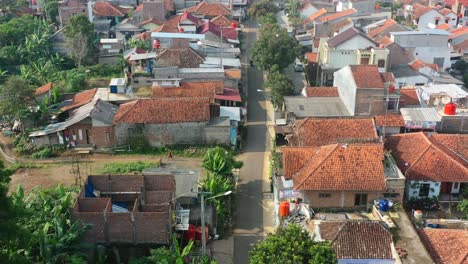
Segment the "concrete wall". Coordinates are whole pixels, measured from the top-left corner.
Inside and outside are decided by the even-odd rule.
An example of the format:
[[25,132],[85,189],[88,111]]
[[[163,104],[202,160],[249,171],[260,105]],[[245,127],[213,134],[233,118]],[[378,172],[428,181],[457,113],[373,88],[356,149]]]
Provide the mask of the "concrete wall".
[[354,115],[379,115],[385,113],[384,90],[383,88],[379,89],[366,89],[360,88],[356,90],[356,99],[355,106],[356,106]]
[[451,13],[449,14],[445,17],[435,10],[431,10],[420,17],[418,23],[418,28],[419,30],[424,29],[428,29],[429,27],[428,26],[429,24],[436,25],[436,17],[440,17],[439,23],[438,25],[446,23],[445,19],[448,19],[448,24],[453,27],[455,27],[456,26],[457,18],[455,14]]
[[356,107],[356,85],[353,80],[352,74],[350,68],[346,67],[334,73],[334,77],[333,86],[338,87],[338,92],[340,97],[348,111],[351,115],[355,115]]
[[[343,191],[303,191],[305,203],[309,203],[311,207],[316,208],[351,208],[355,207],[355,195],[360,193],[364,193],[366,192]],[[370,204],[374,202],[372,201],[381,197],[381,193],[376,193],[370,192],[372,193],[367,193],[367,203]],[[330,194],[330,197],[322,198],[319,197],[319,193],[326,193]]]
[[355,15],[358,15],[371,14],[375,12],[375,0],[366,0],[364,1],[353,1],[352,4],[352,8],[356,9],[359,12]]
[[354,37],[337,46],[335,49],[338,50],[348,50],[365,49],[369,47],[375,47],[376,45],[372,42],[366,38],[360,35],[358,35]]
[[410,86],[414,86],[417,84],[421,84],[421,83],[425,85],[429,83],[429,78],[426,77],[422,75],[417,75],[419,76],[412,76],[395,78],[395,85],[398,89],[399,88]]
[[330,65],[331,67],[336,69],[340,69],[348,65],[351,65],[358,64],[356,51],[352,50],[346,50],[348,51],[341,50],[338,50],[334,51],[330,51],[328,52],[328,56],[329,60],[326,63]]
[[445,47],[417,47],[414,54],[415,56],[424,62],[429,63],[436,63],[435,60],[437,58],[443,58],[444,60],[443,65],[439,65],[439,67],[443,66],[441,70],[445,70],[445,69],[450,67],[451,65],[450,58],[450,54],[451,50],[450,49],[446,44]]
[[406,195],[407,199],[416,198],[425,198],[419,196],[420,184],[425,183],[429,183],[430,185],[429,196],[427,197],[435,197],[439,196],[440,192],[441,183],[440,182],[426,181],[416,181],[412,180],[407,182],[406,187]]
[[212,127],[208,128],[206,122],[189,122],[185,123],[161,124],[119,124],[115,125],[115,143],[118,145],[128,144],[128,140],[132,140],[132,137],[140,137],[143,135],[144,139],[152,146],[155,147],[164,145],[183,144],[228,143],[229,141],[229,126],[225,127]]
[[443,116],[439,132],[446,133],[460,133],[464,134],[468,133],[468,116]]

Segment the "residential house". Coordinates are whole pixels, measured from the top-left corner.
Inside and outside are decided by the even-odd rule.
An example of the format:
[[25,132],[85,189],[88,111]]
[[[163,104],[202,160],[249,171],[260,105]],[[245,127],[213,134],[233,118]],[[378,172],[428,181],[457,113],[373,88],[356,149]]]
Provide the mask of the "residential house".
[[316,21],[321,17],[325,15],[326,15],[327,11],[323,8],[314,12],[304,19],[304,28],[313,28],[315,24]]
[[378,221],[360,220],[351,220],[347,221],[314,221],[314,240],[319,241],[327,241],[331,243],[331,246],[334,250],[339,264],[369,263],[380,264],[392,264],[397,263],[398,256],[394,245],[392,233],[384,227],[382,223]]
[[86,243],[95,243],[137,245],[171,245],[174,224],[175,194],[176,186],[173,175],[89,175],[85,184],[77,198],[71,211],[71,218],[75,221],[79,221],[88,226],[81,239]]
[[144,31],[144,29],[138,26],[138,24],[135,20],[127,18],[123,20],[118,24],[112,28],[115,33],[115,38],[128,40],[134,36]]
[[49,101],[52,95],[52,90],[53,86],[52,82],[49,83],[45,84],[37,88],[36,88],[34,97],[37,101],[42,102],[47,99]]
[[390,32],[406,31],[409,30],[394,20],[390,18],[389,19],[383,20],[365,27],[365,31],[369,37],[373,39],[378,42],[380,40],[385,37],[390,37]]
[[192,68],[198,68],[204,61],[204,57],[199,53],[191,48],[186,48],[184,49],[164,49],[160,51],[157,55],[156,60],[156,67],[171,67]]
[[202,18],[211,19],[216,17],[222,15],[222,16],[231,17],[232,13],[229,7],[223,4],[219,3],[212,3],[205,1],[201,1],[201,2],[194,6],[187,9],[188,12],[200,18]]
[[450,229],[428,228],[424,228],[422,229],[418,229],[418,233],[424,245],[435,263],[466,263],[468,260],[468,231],[461,229]]
[[436,29],[430,29],[422,31],[409,31],[391,32],[391,40],[403,48],[412,48],[413,52],[413,56],[426,63],[438,65],[439,69],[444,70],[451,66],[450,55],[451,50],[448,44],[448,39],[449,33],[445,31]]
[[328,14],[319,18],[318,21],[318,22],[322,23],[329,22],[338,22],[344,19],[349,17],[354,16],[357,14],[357,10],[352,8],[345,10],[334,13]]
[[60,26],[61,28],[68,24],[69,21],[72,16],[79,14],[84,14],[88,16],[89,8],[88,4],[88,0],[62,0],[58,2],[58,11]]
[[286,137],[289,146],[314,147],[339,143],[343,144],[357,142],[378,142],[378,137],[374,120],[371,118],[328,118],[324,119],[314,118],[309,118],[295,121],[292,127],[292,134]]
[[204,23],[204,21],[190,13],[185,11],[180,15],[176,15],[171,18],[153,32],[163,32],[174,33],[178,32],[191,33],[196,33],[196,29]]
[[62,122],[49,125],[42,130],[32,132],[29,135],[35,145],[48,145],[69,144],[72,146],[91,146],[99,148],[114,147],[114,138],[113,119],[118,107],[108,102],[97,99],[85,104],[71,111],[69,118]]
[[94,3],[93,10],[93,16],[92,21],[97,20],[110,20],[111,22],[111,26],[114,26],[123,20],[127,15],[130,9],[121,7],[113,4],[109,2],[101,1],[99,1]]
[[389,135],[398,134],[403,130],[405,126],[405,122],[402,116],[397,114],[387,114],[385,115],[380,115],[374,116],[375,124],[379,134],[385,137]]
[[415,107],[421,107],[421,106],[417,90],[416,88],[400,88],[399,91],[400,95],[399,104],[400,107],[408,108]]
[[124,47],[124,43],[123,39],[107,39],[101,38],[100,41],[98,48],[99,52],[98,58],[99,64],[117,65],[121,59],[122,58],[122,54]]
[[[349,65],[334,73],[334,86],[338,88],[339,95],[349,113],[354,116],[365,115],[377,115],[386,113],[384,99],[390,99],[390,101],[394,101],[396,99],[394,95],[389,95],[389,89],[394,80],[387,80],[383,77],[387,76],[379,72],[377,65]],[[388,106],[387,110],[396,110],[391,102]]]
[[151,146],[157,146],[179,144],[230,144],[230,123],[229,118],[219,118],[219,106],[210,103],[210,98],[154,98],[152,99],[142,99],[120,105],[114,119],[115,129],[115,136],[117,145],[134,144],[138,142],[145,142]]
[[[304,202],[315,208],[368,208],[373,201],[382,197],[384,193],[400,200],[403,195],[404,187],[404,177],[388,156],[384,155],[383,145],[379,144],[360,143],[350,144],[343,143],[339,144],[323,145],[319,147],[286,147],[282,148],[283,158],[284,177],[293,181],[293,190],[300,193]],[[387,184],[387,180],[397,181]]]
[[387,62],[388,50],[384,48],[379,48],[377,43],[353,27],[352,27],[325,41],[320,42],[319,60],[320,70],[320,83],[323,85],[330,85],[333,81],[333,73],[347,65],[377,65],[379,71],[384,72],[387,68]]
[[431,107],[412,107],[408,108],[400,108],[400,112],[403,117],[405,121],[405,126],[406,132],[417,132],[422,131],[429,132],[433,132],[437,131],[441,124],[442,119],[435,108]]
[[169,13],[175,11],[172,1],[164,0],[144,0],[141,4],[137,6],[134,12],[134,17],[137,21],[141,23],[148,20],[152,19],[156,19],[158,21],[165,21]]
[[187,83],[183,82],[177,87],[152,86],[152,98],[209,98],[210,103],[214,103],[214,99],[216,92],[214,86],[207,85],[204,83]]
[[310,17],[310,16],[318,11],[318,9],[314,7],[311,3],[307,3],[299,10],[301,18],[306,19]]
[[72,100],[60,109],[63,112],[68,112],[82,106],[91,102],[96,94],[97,88],[93,88],[93,89],[83,91],[78,93],[73,96]]
[[207,21],[202,25],[198,27],[196,33],[205,35],[205,40],[210,42],[219,43],[223,42],[226,43],[230,43],[239,44],[238,37],[238,31],[234,28],[230,27],[224,28],[220,27],[209,21]]
[[223,15],[220,15],[218,16],[211,19],[210,18],[210,22],[211,22],[217,26],[221,28],[226,27],[231,27],[234,23],[238,24],[237,23]]
[[452,134],[427,134],[420,132],[418,133],[409,133],[389,136],[385,144],[386,148],[391,150],[399,168],[404,174],[406,178],[406,195],[407,199],[414,199],[432,197],[436,197],[440,201],[457,201],[460,199],[461,185],[468,183],[468,164],[467,160],[468,154],[467,150],[468,139],[468,135]]
[[402,89],[408,87],[413,87],[423,85],[427,85],[431,80],[429,77],[421,73],[417,70],[407,64],[400,65],[395,65],[390,68],[390,71],[394,74],[395,78],[395,84],[397,88]]
[[164,24],[164,22],[155,18],[151,18],[146,20],[138,24],[138,26],[146,30],[147,31],[152,31]]
[[468,2],[467,2],[463,0],[444,0],[445,7],[450,8],[451,8],[451,10],[457,14],[458,18],[458,22],[457,24],[464,26],[468,26],[468,10],[465,8],[468,6]]
[[418,25],[418,29],[421,30],[431,28],[433,29],[442,24],[447,24],[451,27],[456,27],[457,23],[457,15],[452,11],[450,9],[444,8],[441,6],[430,7],[426,6],[417,3],[413,5],[413,11],[414,23]]

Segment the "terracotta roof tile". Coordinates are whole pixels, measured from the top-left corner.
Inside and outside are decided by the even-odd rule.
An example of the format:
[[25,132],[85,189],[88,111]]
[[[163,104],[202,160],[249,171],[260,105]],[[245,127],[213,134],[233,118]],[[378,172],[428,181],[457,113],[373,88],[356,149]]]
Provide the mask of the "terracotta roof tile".
[[306,96],[309,97],[337,97],[339,96],[337,87],[305,87]]
[[415,3],[413,6],[413,13],[415,18],[417,19],[422,15],[428,12],[433,9],[430,7],[424,6],[418,3]]
[[342,18],[353,15],[353,14],[357,13],[357,10],[353,8],[352,8],[341,12],[339,12],[325,16],[320,17],[319,20],[321,22],[326,22]]
[[191,89],[202,89],[205,87],[214,87],[216,94],[223,94],[224,90],[224,81],[206,81],[202,82],[183,82],[181,83],[181,87]]
[[457,38],[458,37],[463,35],[468,34],[468,26],[463,26],[463,27],[455,29],[451,31],[450,30],[451,35],[449,35],[449,39]]
[[[328,45],[331,47],[335,47],[358,35],[364,35],[358,31],[358,30],[353,27],[350,28],[346,30],[327,40]],[[375,41],[371,40],[369,41],[373,42]]]
[[464,159],[468,159],[468,135],[454,134],[432,134],[431,137],[438,141],[441,144],[462,156]]
[[400,115],[393,114],[389,114],[387,115],[380,115],[374,116],[375,122],[377,127],[387,126],[396,127],[403,127],[405,126],[405,122],[402,116]]
[[53,84],[51,83],[52,82],[48,83],[42,86],[37,88],[35,91],[35,95],[39,95],[50,91],[52,88]]
[[429,137],[420,131],[419,133],[414,133],[394,135],[388,137],[385,146],[392,150],[392,154],[396,161],[400,169],[405,175],[407,180],[424,180],[448,182],[468,182],[468,162],[464,160],[454,153],[455,150],[447,148],[444,144],[438,141],[437,138]]
[[75,94],[72,100],[71,104],[68,105],[61,108],[62,111],[66,111],[74,109],[86,104],[92,101],[96,93],[97,89],[98,88],[96,88],[88,90]]
[[327,13],[326,9],[322,8],[311,15],[306,19],[304,20],[304,24],[308,24],[314,21],[318,18],[326,14]]
[[172,49],[165,49],[158,54],[156,59],[158,67],[170,67],[191,68],[198,68],[200,64],[204,63],[204,57],[191,48],[177,49],[170,48]]
[[385,37],[382,38],[377,41],[382,47],[385,47],[390,45],[394,42],[390,39],[391,38]]
[[445,23],[443,24],[441,24],[436,27],[437,29],[446,30],[450,28],[451,26],[449,24]]
[[210,98],[210,102],[214,103],[215,90],[215,86],[187,86],[182,83],[181,87],[168,87],[152,86],[152,98],[178,98],[182,97],[199,98]]
[[225,72],[225,77],[229,79],[235,79],[240,80],[241,78],[241,70],[239,69],[226,69]]
[[139,26],[142,26],[148,24],[153,23],[159,26],[163,25],[164,23],[164,22],[157,19],[153,17],[153,18],[148,19],[140,23]]
[[453,12],[453,11],[447,8],[443,8],[438,10],[440,14],[441,14],[445,16],[446,16],[451,13]]
[[336,253],[338,259],[374,259],[378,260],[387,259],[394,259],[392,252],[393,235],[378,221],[349,221],[340,227],[335,239],[332,242],[332,246]]
[[385,84],[386,83],[391,83],[395,82],[395,78],[393,73],[391,72],[385,72],[381,73],[382,78]]
[[423,243],[433,259],[435,263],[452,264],[464,264],[468,263],[468,231],[460,229],[433,229],[426,228],[422,229],[419,229],[418,232]]
[[319,48],[320,40],[320,38],[314,38],[313,41],[314,48]]
[[224,88],[224,90],[222,94],[219,94],[215,95],[215,99],[220,100],[236,102],[242,102],[242,101],[239,90],[232,88]]
[[458,43],[453,45],[454,50],[456,50],[462,53],[465,53],[465,50],[468,50],[468,39],[466,39]]
[[224,40],[233,39],[238,39],[238,31],[234,28],[228,27],[230,28],[221,28],[213,23],[209,21],[206,21],[205,23],[197,28],[197,34],[204,34],[208,32],[210,32],[217,36],[221,37],[221,32],[222,30],[222,35]]
[[422,60],[418,59],[415,60],[409,63],[409,66],[413,69],[417,71],[420,71],[418,70],[425,66],[425,64]]
[[378,138],[375,126],[372,118],[361,118],[341,119],[337,118],[323,119],[308,118],[295,123],[294,133],[298,140],[298,146],[317,146],[326,145],[349,140],[374,140]]
[[201,2],[195,6],[189,8],[186,10],[190,13],[193,13],[205,16],[206,17],[214,17],[222,15],[227,16],[231,16],[231,12],[229,8],[225,5],[218,3],[209,3],[205,1]]
[[232,25],[233,21],[226,17],[227,16],[221,15],[210,20],[210,22],[211,22],[216,25],[220,27],[227,27]]
[[118,110],[114,118],[114,123],[117,124],[121,123],[138,124],[142,123],[149,124],[175,123],[192,122],[204,122],[209,121],[210,115],[209,107],[210,99],[208,98],[166,98],[162,99],[142,99],[127,103],[121,105]]
[[385,86],[381,75],[376,65],[349,65],[356,84],[357,88],[385,88]]
[[97,3],[96,1],[94,8],[93,7],[93,12],[95,16],[104,17],[109,17],[114,16],[119,17],[123,17],[128,13],[129,9],[123,8],[120,7],[112,4],[113,3],[102,1],[98,1]]
[[306,58],[309,63],[314,63],[318,62],[318,53],[310,52],[306,52],[305,55]]
[[346,26],[351,25],[349,24],[353,25],[353,21],[350,18],[346,18],[342,20],[331,25],[332,31],[334,32],[338,32],[343,28]]
[[203,25],[204,21],[188,13],[182,13],[184,14],[174,16],[172,17],[167,21],[159,27],[156,29],[152,31],[155,32],[164,32],[173,33],[178,32],[179,24],[179,22],[184,20],[187,19],[194,23],[196,27],[197,26]]
[[318,226],[321,239],[328,241],[334,241],[337,236],[340,230],[346,223],[346,221],[321,221],[319,225]]
[[384,159],[383,148],[382,144],[352,144],[346,145],[334,144],[320,147],[318,151],[310,156],[303,165],[292,177],[295,190],[310,190],[333,191],[343,190],[364,191],[385,191],[386,185],[382,160]]
[[369,33],[368,34],[369,37],[373,38],[377,35],[381,33],[397,23],[396,21],[390,18],[391,19],[387,19],[381,26],[371,29]]
[[420,105],[420,101],[419,101],[416,89],[399,89],[400,95],[400,105],[401,107],[413,105]]
[[308,160],[310,156],[317,152],[318,148],[306,147],[283,147],[282,150],[283,165],[284,171],[284,176],[289,179],[292,178],[293,174],[297,172],[304,164]]

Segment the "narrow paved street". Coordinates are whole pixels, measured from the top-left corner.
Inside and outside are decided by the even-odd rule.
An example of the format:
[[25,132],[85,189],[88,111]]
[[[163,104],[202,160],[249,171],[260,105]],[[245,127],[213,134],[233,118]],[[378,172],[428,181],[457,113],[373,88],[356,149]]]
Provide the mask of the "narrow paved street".
[[[234,264],[244,264],[249,263],[249,254],[252,244],[264,237],[264,226],[269,225],[268,212],[266,220],[264,216],[269,210],[264,204],[264,196],[263,192],[265,184],[264,177],[265,169],[264,165],[266,156],[269,151],[267,145],[267,114],[265,108],[265,102],[264,93],[257,90],[263,90],[263,73],[254,67],[248,67],[247,73],[248,83],[248,110],[247,133],[247,141],[243,150],[242,159],[245,163],[240,175],[239,190],[237,204],[238,204],[236,224],[236,228],[234,232]],[[243,63],[248,63],[249,52],[256,40],[257,36],[257,29],[256,22],[248,21],[244,25],[244,30],[245,54],[243,54]]]

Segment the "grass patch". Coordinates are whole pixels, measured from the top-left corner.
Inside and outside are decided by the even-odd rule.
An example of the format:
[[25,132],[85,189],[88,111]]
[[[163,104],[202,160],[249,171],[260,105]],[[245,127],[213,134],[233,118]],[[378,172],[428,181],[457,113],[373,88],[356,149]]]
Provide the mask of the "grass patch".
[[45,166],[41,165],[40,165],[36,163],[30,162],[17,162],[7,167],[6,170],[7,170],[12,173],[13,173],[20,169],[25,168],[41,168]]
[[[163,156],[167,156],[169,149],[171,149],[174,157],[178,156],[181,157],[189,157],[200,158],[204,156],[208,149],[216,147],[216,145],[198,145],[194,146],[178,145],[174,145],[170,147],[132,147],[128,150],[128,146],[114,149],[116,152],[116,154],[133,155],[150,155]],[[227,150],[230,149],[226,146],[219,146]]]
[[102,169],[101,173],[106,174],[126,174],[134,172],[140,172],[147,168],[154,167],[159,167],[159,162],[147,162],[137,161],[135,162],[114,162],[105,164],[103,169]]

